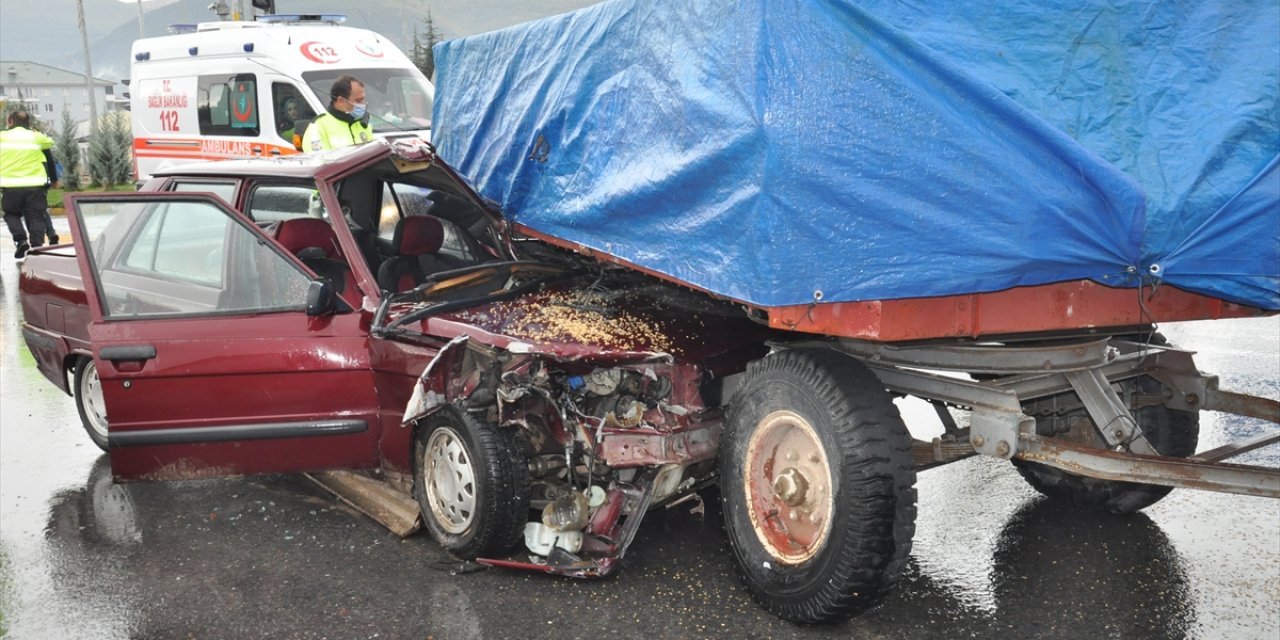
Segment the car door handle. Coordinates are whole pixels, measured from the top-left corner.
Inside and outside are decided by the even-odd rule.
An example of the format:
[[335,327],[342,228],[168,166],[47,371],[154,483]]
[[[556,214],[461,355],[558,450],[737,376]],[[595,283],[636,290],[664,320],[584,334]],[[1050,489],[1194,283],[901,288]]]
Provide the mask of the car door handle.
[[154,346],[150,345],[124,345],[120,346],[115,346],[103,347],[100,351],[100,358],[114,362],[121,361],[143,361],[152,359],[156,357],[156,350]]

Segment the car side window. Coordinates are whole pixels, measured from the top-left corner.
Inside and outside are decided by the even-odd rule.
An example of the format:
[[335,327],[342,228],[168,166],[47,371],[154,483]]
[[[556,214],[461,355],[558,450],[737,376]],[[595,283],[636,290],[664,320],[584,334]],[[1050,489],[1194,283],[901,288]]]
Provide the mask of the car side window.
[[300,139],[311,120],[315,117],[315,113],[293,84],[281,82],[272,82],[271,89],[276,121],[276,131],[280,138],[291,145],[294,145],[295,135]]
[[176,192],[203,192],[212,193],[230,204],[234,204],[236,186],[235,182],[196,181],[178,180],[173,182],[169,190]]
[[389,245],[392,241],[396,224],[402,218],[415,216],[430,215],[440,220],[443,230],[443,238],[438,253],[452,257],[462,264],[469,264],[479,262],[479,256],[461,228],[451,220],[435,215],[435,208],[441,206],[436,202],[444,197],[429,189],[409,185],[384,183],[381,215],[378,230],[378,238]]
[[395,227],[399,220],[411,214],[407,211],[401,212],[400,203],[407,203],[406,194],[411,190],[398,186],[393,189],[392,184],[384,183],[383,188],[377,233],[377,238],[389,245],[393,238]]
[[260,185],[253,189],[245,213],[260,225],[299,217],[327,217],[315,187],[295,185]]
[[131,269],[165,276],[176,281],[219,287],[223,284],[223,246],[229,221],[218,212],[201,203],[181,202],[162,205],[162,210],[145,218],[140,231],[123,254],[123,265]]
[[295,310],[304,309],[310,277],[283,254],[221,208],[208,201],[154,201],[104,201],[79,203],[76,211],[89,235],[90,258],[105,318],[114,320],[134,318]]

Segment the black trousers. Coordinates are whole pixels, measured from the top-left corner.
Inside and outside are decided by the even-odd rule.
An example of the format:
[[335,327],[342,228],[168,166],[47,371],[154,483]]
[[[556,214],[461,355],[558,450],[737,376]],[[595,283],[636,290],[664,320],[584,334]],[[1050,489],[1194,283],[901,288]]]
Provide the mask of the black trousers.
[[4,188],[0,197],[5,222],[17,245],[29,241],[31,246],[43,246],[46,234],[47,206],[47,187],[27,187],[23,188]]

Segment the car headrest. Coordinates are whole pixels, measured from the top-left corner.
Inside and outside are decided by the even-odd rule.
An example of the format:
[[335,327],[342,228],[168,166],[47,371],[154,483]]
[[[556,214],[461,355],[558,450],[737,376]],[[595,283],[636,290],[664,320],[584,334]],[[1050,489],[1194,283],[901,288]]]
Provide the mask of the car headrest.
[[439,220],[426,216],[411,216],[403,219],[397,224],[393,238],[393,248],[398,256],[415,256],[437,252],[442,245],[444,233],[443,226]]
[[324,251],[324,257],[332,259],[342,259],[341,251],[335,234],[328,222],[318,218],[294,218],[279,222],[275,227],[274,236],[277,241],[288,250],[296,255],[305,249],[318,247]]

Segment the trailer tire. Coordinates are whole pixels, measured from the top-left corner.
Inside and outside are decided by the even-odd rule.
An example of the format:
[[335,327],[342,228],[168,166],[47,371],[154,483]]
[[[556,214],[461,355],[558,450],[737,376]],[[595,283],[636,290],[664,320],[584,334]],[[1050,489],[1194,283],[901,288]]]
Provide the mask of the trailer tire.
[[82,425],[94,444],[104,451],[108,451],[108,424],[101,383],[92,357],[82,356],[77,361],[74,372],[74,399]]
[[[1040,493],[1052,498],[1068,500],[1077,506],[1117,514],[1133,513],[1153,504],[1167,495],[1173,488],[1165,486],[1096,479],[1078,475],[1037,463],[1014,460],[1014,464],[1027,482]],[[1163,456],[1174,457],[1186,457],[1194,454],[1198,443],[1199,426],[1198,413],[1170,409],[1162,404],[1131,410],[1139,428],[1153,448]],[[1149,377],[1141,377],[1121,384],[1132,390],[1144,394],[1157,394],[1161,389],[1161,383]],[[1039,418],[1037,422],[1037,434],[1047,436],[1055,434],[1055,419]],[[1066,419],[1084,414],[1083,409],[1067,415]],[[1100,435],[1096,446],[1104,447]]]
[[894,404],[878,378],[855,359],[831,351],[815,349],[778,352],[752,364],[730,404],[720,454],[721,488],[725,529],[734,552],[738,574],[753,597],[769,612],[796,623],[820,623],[842,620],[879,602],[898,582],[910,552],[916,513],[915,473],[910,452],[910,437]]
[[466,560],[505,554],[522,539],[524,525],[528,518],[529,486],[527,464],[511,433],[483,422],[460,408],[448,406],[421,421],[414,439],[414,493],[421,509],[424,523],[431,536],[453,555]]

